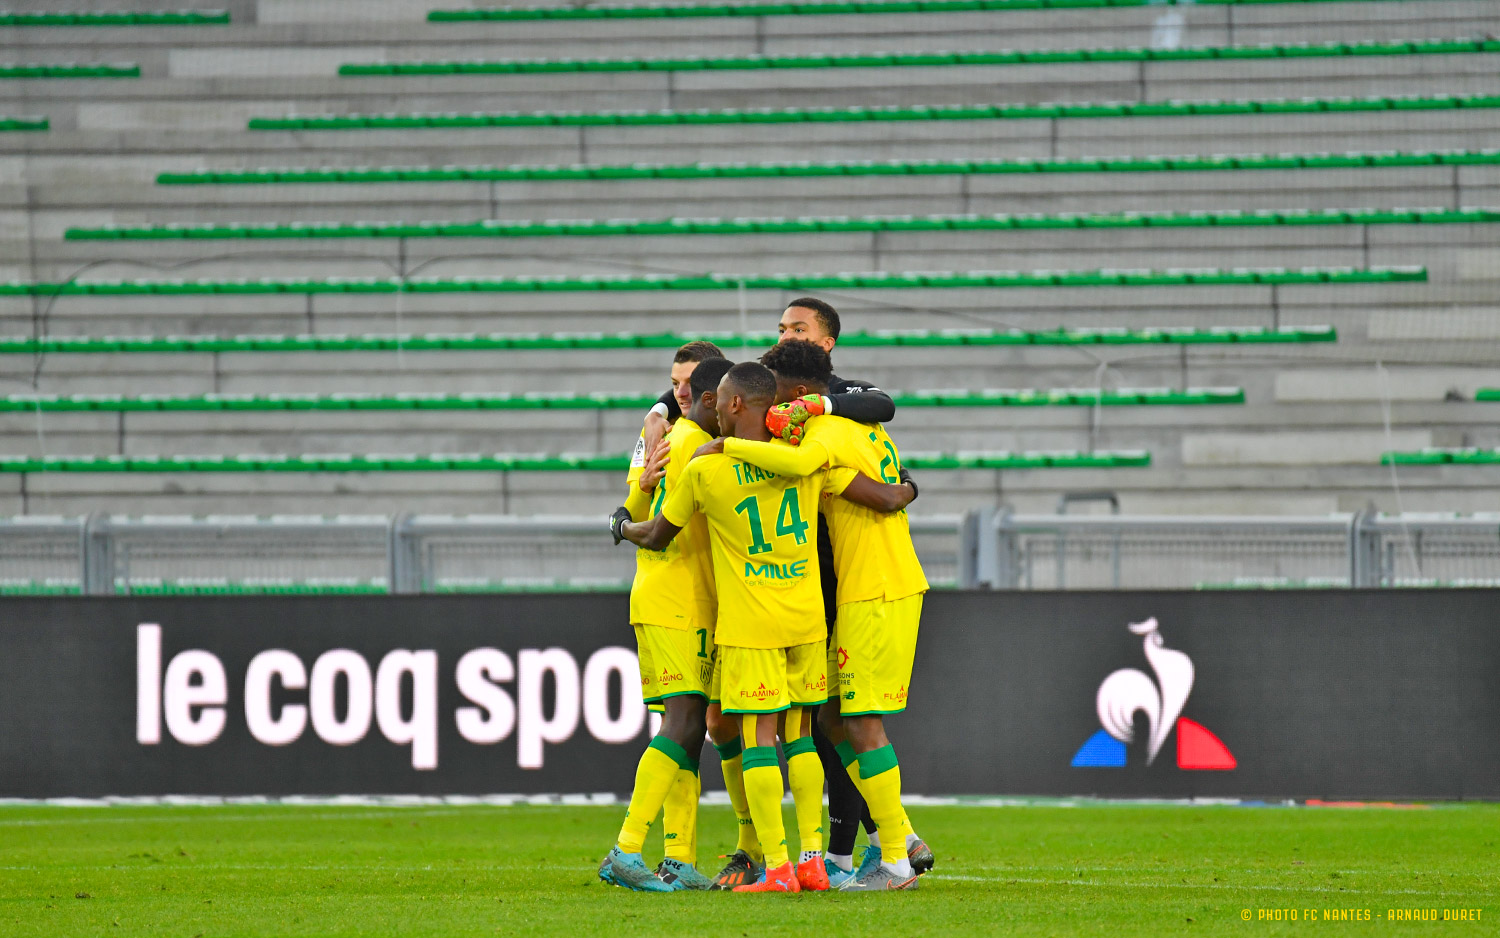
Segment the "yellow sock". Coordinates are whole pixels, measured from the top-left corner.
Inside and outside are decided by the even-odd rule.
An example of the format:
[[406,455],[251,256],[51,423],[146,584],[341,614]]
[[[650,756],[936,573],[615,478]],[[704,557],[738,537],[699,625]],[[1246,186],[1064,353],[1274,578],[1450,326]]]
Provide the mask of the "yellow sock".
[[750,812],[743,781],[742,754],[742,742],[739,736],[727,743],[715,745],[721,756],[721,768],[726,789],[737,819],[737,834],[736,851],[742,851],[758,862],[763,861],[763,853]]
[[698,773],[685,769],[679,769],[663,805],[663,829],[666,857],[690,864],[696,864],[696,836],[700,783]]
[[690,764],[685,749],[670,740],[657,735],[651,742],[639,761],[633,795],[616,844],[623,853],[640,853],[650,826],[660,811],[680,769],[687,768]]
[[848,741],[836,746],[845,767],[867,804],[880,836],[883,863],[897,864],[907,858],[905,839],[911,827],[900,798],[901,787],[899,766],[893,748],[889,745],[856,756]]
[[795,805],[799,831],[799,849],[804,853],[811,851],[821,852],[824,846],[823,797],[825,774],[812,737],[806,735],[796,736],[792,724],[799,721],[788,718],[787,735],[793,738],[784,741],[783,750],[787,760],[787,774]]
[[784,791],[780,767],[775,748],[771,746],[757,746],[746,749],[742,756],[744,789],[752,818],[764,849],[764,861],[767,869],[775,869],[787,863],[789,858],[781,807]]

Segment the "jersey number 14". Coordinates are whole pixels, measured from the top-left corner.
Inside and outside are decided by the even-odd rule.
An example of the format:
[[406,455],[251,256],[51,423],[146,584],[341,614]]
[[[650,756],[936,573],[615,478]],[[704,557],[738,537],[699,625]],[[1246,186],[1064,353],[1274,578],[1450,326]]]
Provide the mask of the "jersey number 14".
[[[779,537],[792,536],[798,545],[806,545],[809,525],[802,517],[797,487],[788,487],[784,492],[777,514],[775,535]],[[748,554],[752,556],[772,551],[773,546],[766,537],[757,497],[749,496],[735,506],[736,513],[746,515],[749,525],[751,541],[747,548]]]

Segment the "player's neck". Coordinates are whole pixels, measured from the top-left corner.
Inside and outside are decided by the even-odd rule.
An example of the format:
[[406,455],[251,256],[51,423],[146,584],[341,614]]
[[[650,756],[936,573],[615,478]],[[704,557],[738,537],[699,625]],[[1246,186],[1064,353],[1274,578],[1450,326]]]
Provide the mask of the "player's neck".
[[765,423],[765,408],[754,411],[747,411],[739,415],[736,420],[732,435],[737,438],[753,441],[768,442],[773,438]]

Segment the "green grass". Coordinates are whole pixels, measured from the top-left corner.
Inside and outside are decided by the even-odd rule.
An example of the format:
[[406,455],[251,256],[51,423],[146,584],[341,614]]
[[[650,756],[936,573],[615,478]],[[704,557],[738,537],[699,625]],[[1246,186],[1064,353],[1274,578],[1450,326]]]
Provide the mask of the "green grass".
[[[1500,891],[1494,875],[1500,856],[1500,806],[1467,804],[1420,810],[1365,810],[1040,803],[1013,807],[913,807],[911,818],[938,855],[938,866],[915,893],[879,897],[848,895],[750,896],[711,894],[644,895],[600,885],[593,871],[616,832],[623,807],[547,806],[352,807],[245,805],[202,807],[0,807],[0,932],[8,936],[462,935],[675,936],[699,935],[1030,935],[1301,934],[1307,922],[1265,923],[1252,918],[1259,909],[1370,909],[1370,923],[1316,922],[1321,934],[1493,933],[1490,917],[1500,921]],[[1391,923],[1380,918],[1389,908],[1483,908],[1481,923]],[[731,846],[728,808],[704,807],[701,825],[703,866]]]

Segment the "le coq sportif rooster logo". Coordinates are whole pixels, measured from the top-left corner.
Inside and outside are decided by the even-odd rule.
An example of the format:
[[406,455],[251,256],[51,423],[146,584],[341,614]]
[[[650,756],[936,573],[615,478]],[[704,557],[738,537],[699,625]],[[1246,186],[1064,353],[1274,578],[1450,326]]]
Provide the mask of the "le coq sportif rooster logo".
[[1132,633],[1143,636],[1144,654],[1157,680],[1134,668],[1119,669],[1108,675],[1098,688],[1095,705],[1102,727],[1080,747],[1071,762],[1072,767],[1099,768],[1124,768],[1127,764],[1127,746],[1135,741],[1135,713],[1144,713],[1147,722],[1146,765],[1152,765],[1175,728],[1177,768],[1189,770],[1231,770],[1238,764],[1227,746],[1205,726],[1180,715],[1193,688],[1195,673],[1193,662],[1184,652],[1166,648],[1155,617],[1127,626]]

